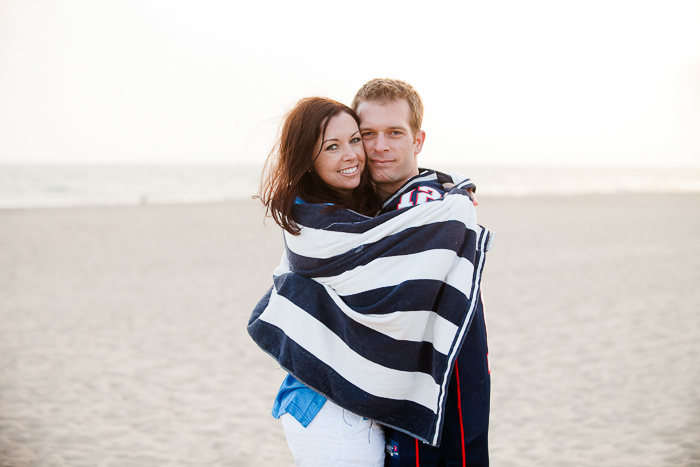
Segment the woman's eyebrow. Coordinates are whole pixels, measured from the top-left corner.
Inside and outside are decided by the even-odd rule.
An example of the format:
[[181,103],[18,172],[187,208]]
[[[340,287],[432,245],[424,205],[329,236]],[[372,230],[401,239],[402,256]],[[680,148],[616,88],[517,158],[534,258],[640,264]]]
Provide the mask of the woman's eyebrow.
[[[325,140],[324,139],[324,143],[331,141],[340,141],[340,139],[338,138],[330,138]],[[351,135],[349,136],[354,136],[356,134],[361,132],[358,130]]]

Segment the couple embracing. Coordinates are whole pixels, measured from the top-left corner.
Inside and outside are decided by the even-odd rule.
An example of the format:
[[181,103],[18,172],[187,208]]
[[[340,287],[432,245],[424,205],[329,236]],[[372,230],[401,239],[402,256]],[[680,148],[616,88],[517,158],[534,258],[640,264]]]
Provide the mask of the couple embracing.
[[490,387],[487,340],[480,288],[481,271],[492,234],[476,223],[474,185],[465,177],[418,168],[417,159],[425,140],[422,99],[412,86],[399,80],[377,79],[366,83],[353,98],[352,108],[325,98],[303,98],[286,116],[278,143],[269,158],[259,196],[276,222],[284,229],[285,249],[280,266],[273,272],[273,284],[254,310],[247,328],[253,340],[288,372],[274,402],[272,415],[280,420],[297,466],[488,466],[488,430]]

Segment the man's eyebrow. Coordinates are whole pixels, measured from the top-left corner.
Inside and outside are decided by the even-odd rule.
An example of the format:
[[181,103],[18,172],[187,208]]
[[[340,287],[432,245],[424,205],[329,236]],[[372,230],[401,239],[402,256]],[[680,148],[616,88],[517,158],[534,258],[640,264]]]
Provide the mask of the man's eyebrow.
[[[399,124],[395,124],[387,127],[388,130],[395,130],[397,129],[406,131],[409,128]],[[372,130],[377,131],[372,127],[368,126],[364,127],[360,126],[360,131],[365,131]]]

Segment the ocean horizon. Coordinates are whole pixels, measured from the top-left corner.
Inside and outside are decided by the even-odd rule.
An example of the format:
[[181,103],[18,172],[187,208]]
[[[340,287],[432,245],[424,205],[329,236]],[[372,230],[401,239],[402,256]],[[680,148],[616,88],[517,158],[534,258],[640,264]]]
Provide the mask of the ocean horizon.
[[[263,164],[236,165],[15,165],[0,165],[0,209],[47,208],[93,206],[121,206],[155,204],[194,204],[228,202],[252,198],[258,190]],[[700,193],[700,168],[573,168],[551,167],[469,167],[452,165],[440,168],[446,172],[455,172],[467,175],[476,183],[480,199],[491,196],[575,195],[633,193]]]

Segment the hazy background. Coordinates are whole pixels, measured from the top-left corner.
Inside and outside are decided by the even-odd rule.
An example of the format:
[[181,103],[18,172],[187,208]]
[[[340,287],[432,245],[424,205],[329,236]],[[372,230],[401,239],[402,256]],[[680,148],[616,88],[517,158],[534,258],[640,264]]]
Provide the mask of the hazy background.
[[685,0],[430,2],[222,1],[0,0],[0,164],[48,163],[127,164],[207,163],[212,164],[261,163],[267,154],[281,116],[298,98],[320,94],[348,103],[361,84],[375,77],[393,77],[407,80],[419,90],[426,105],[425,128],[428,136],[421,162],[429,167],[447,163],[482,166],[591,166],[700,167],[700,1]]
[[292,466],[280,423],[268,414],[284,372],[245,335],[249,313],[270,284],[284,244],[277,226],[265,218],[261,204],[250,200],[281,117],[301,96],[324,95],[348,103],[362,83],[377,77],[396,77],[414,84],[425,100],[427,140],[420,165],[466,172],[480,187],[479,222],[498,234],[484,277],[493,383],[490,435],[492,462],[498,466],[700,466],[700,213],[700,0],[404,2],[72,0],[0,0],[0,466]]

